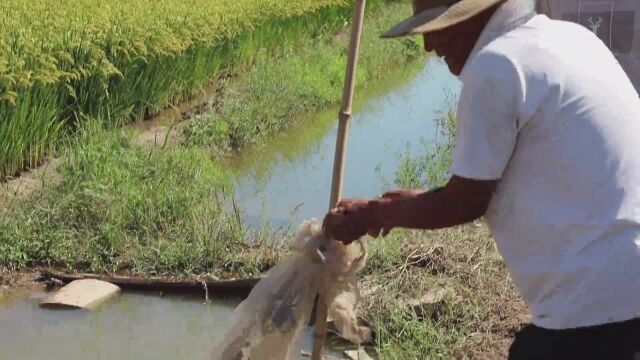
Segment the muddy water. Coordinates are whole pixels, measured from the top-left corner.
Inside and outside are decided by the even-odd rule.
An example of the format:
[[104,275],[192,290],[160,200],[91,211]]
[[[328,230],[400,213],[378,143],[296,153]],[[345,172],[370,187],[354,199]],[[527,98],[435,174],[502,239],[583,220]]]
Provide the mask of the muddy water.
[[[39,308],[38,303],[46,297],[47,293],[29,291],[0,297],[0,359],[40,360],[44,359],[59,360],[73,360],[96,359],[102,360],[145,359],[162,360],[201,359],[206,355],[212,344],[222,336],[227,329],[232,312],[239,300],[214,300],[209,304],[205,304],[203,299],[195,297],[165,296],[131,293],[127,292],[106,303],[95,312],[76,310],[47,310]],[[312,334],[310,329],[299,345],[300,350],[311,350]]]
[[[444,62],[430,57],[416,69],[407,69],[403,72],[390,75],[391,80],[356,93],[355,98],[357,102],[351,124],[345,174],[343,197],[369,197],[378,195],[386,188],[391,187],[402,154],[424,152],[436,135],[435,120],[454,106],[453,102],[460,90],[460,83],[450,74]],[[270,223],[276,226],[294,226],[304,219],[323,216],[328,207],[337,125],[337,107],[307,120],[270,140],[269,145],[246,151],[231,164],[236,172],[236,200],[250,225]]]

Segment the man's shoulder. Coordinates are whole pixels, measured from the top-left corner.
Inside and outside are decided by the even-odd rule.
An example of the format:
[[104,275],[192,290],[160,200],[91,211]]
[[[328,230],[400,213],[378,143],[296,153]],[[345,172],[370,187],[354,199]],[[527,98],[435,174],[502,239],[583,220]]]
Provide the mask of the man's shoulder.
[[504,33],[492,40],[486,47],[490,51],[501,53],[507,55],[519,49],[533,46],[541,44],[552,44],[558,39],[558,35],[572,34],[566,38],[570,38],[574,35],[592,35],[592,33],[581,25],[567,21],[553,19],[543,14],[537,14],[527,22]]
[[505,99],[521,95],[522,91],[522,79],[520,70],[508,55],[490,48],[486,47],[481,50],[472,58],[470,58],[459,78],[463,84],[461,99],[465,99],[474,98],[475,105],[482,104],[486,105],[499,103],[503,104],[507,103]]
[[492,46],[490,44],[480,49],[471,59],[470,57],[460,77],[462,81],[481,78],[484,79],[495,77],[502,77],[506,74],[512,72],[515,68],[513,57],[508,50],[500,46]]
[[560,53],[574,42],[578,41],[586,48],[599,42],[596,36],[580,25],[570,22],[551,19],[544,15],[537,15],[525,24],[498,36],[477,52],[474,60],[481,64],[485,65],[489,62],[500,63],[504,66],[518,67],[529,62],[553,61],[551,57],[545,59],[540,53]]

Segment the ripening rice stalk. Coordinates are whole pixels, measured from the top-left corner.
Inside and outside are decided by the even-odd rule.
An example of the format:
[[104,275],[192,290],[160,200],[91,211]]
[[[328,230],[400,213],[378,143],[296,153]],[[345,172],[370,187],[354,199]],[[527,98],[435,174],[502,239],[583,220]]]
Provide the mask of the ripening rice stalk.
[[26,167],[35,165],[68,130],[76,127],[83,118],[90,117],[101,119],[108,125],[117,125],[153,113],[168,104],[191,95],[206,85],[214,77],[250,64],[258,49],[272,47],[293,39],[297,33],[319,31],[332,24],[341,24],[349,17],[348,0],[138,0],[134,1],[114,0],[98,2],[90,0],[2,0],[0,4],[0,178],[11,175]]

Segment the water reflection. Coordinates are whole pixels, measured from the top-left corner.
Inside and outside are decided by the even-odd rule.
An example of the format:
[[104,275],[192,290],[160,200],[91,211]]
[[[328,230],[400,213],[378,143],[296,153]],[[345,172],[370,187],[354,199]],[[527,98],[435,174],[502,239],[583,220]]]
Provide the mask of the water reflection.
[[[423,142],[429,144],[435,137],[435,120],[451,108],[451,100],[460,90],[460,83],[449,73],[445,64],[438,59],[430,58],[417,69],[410,69],[397,76],[398,81],[384,84],[385,88],[368,89],[356,94],[356,99],[365,99],[358,103],[351,123],[343,195],[347,197],[368,197],[378,195],[385,187],[385,183],[393,179],[401,153],[424,151]],[[323,216],[328,207],[337,123],[337,107],[313,118],[275,137],[268,145],[246,151],[232,165],[236,170],[236,196],[249,224],[254,225],[266,221],[278,226],[291,224],[295,225],[306,218]]]
[[[104,304],[95,312],[80,310],[47,310],[39,308],[38,303],[46,297],[47,293],[29,290],[0,298],[0,359],[40,360],[44,359],[61,360],[108,359],[148,359],[159,360],[202,359],[228,328],[232,312],[240,300],[236,299],[213,299],[209,305],[202,298],[191,296],[165,296],[126,292]],[[299,345],[300,350],[310,350],[312,343],[312,330],[308,328]]]

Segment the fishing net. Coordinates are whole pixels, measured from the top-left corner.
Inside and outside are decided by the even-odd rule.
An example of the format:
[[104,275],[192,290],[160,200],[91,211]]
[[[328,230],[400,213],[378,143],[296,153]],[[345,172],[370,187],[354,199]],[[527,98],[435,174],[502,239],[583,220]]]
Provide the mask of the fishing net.
[[322,294],[329,305],[328,313],[341,337],[360,345],[370,339],[371,333],[370,329],[357,323],[356,308],[360,296],[357,284],[357,274],[364,266],[367,255],[367,248],[364,238],[347,246],[337,241],[327,241],[323,234],[320,222],[312,218],[301,225],[292,245],[293,253],[267,272],[254,288],[248,297],[234,311],[230,329],[220,343],[215,346],[209,358],[213,360],[224,360],[299,359],[299,354],[296,345],[304,329],[308,325],[317,292]]

